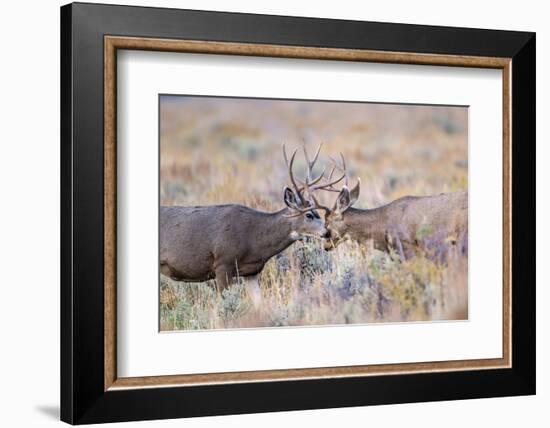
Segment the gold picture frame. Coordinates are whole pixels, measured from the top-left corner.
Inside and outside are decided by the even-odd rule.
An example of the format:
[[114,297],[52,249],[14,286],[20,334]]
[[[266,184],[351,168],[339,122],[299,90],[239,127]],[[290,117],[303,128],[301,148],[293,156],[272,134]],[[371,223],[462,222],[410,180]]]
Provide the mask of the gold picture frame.
[[[104,327],[104,391],[123,389],[180,386],[213,385],[219,384],[369,376],[451,371],[511,368],[512,358],[511,243],[511,187],[512,183],[511,156],[511,106],[512,58],[480,56],[434,54],[280,45],[115,36],[105,35],[104,40]],[[347,61],[468,67],[501,69],[502,73],[503,109],[502,113],[503,175],[503,291],[502,358],[372,365],[214,373],[140,377],[117,377],[116,325],[116,176],[116,122],[117,50],[164,51],[186,53],[211,54]]]

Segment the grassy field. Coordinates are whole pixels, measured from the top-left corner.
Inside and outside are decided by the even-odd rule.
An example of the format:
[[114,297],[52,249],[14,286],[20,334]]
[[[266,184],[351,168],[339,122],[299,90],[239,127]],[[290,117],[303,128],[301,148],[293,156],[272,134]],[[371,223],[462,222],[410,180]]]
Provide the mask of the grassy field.
[[[346,156],[351,180],[359,176],[362,181],[361,195],[355,207],[372,208],[406,195],[425,195],[468,189],[467,112],[466,108],[346,103],[332,103],[181,97],[161,97],[160,185],[161,205],[205,205],[237,203],[268,212],[283,208],[282,189],[289,181],[281,150],[283,142],[291,149],[304,143],[313,150],[319,142],[324,144],[319,168],[328,163],[328,155],[336,156],[340,151]],[[233,328],[460,319],[467,319],[467,255],[450,252],[444,262],[425,253],[404,261],[393,255],[376,251],[368,244],[344,243],[333,252],[325,252],[319,240],[311,239],[296,243],[269,261],[259,277],[262,301],[254,306],[246,290],[246,278],[241,278],[220,296],[209,283],[180,283],[161,276],[160,309],[162,330]],[[321,195],[325,202],[332,204],[333,194]],[[305,171],[305,165],[297,161],[296,172]]]

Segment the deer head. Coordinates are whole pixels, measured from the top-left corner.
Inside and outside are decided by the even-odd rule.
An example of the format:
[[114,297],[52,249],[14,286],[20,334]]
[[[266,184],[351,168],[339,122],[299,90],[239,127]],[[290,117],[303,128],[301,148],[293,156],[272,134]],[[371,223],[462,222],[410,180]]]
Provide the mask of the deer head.
[[[328,232],[325,238],[324,248],[328,251],[334,248],[349,237],[347,235],[348,224],[344,221],[344,213],[357,201],[360,191],[360,178],[357,183],[350,191],[348,180],[346,164],[343,154],[340,152],[341,161],[341,165],[332,157],[333,167],[325,183],[320,183],[308,188],[308,189],[317,209],[325,210],[325,226]],[[324,190],[339,193],[331,209],[321,204],[317,200],[313,192],[316,190]],[[339,178],[332,180],[335,170],[339,170],[342,174]],[[333,186],[344,179],[344,185],[339,189]]]
[[[294,150],[289,160],[287,155],[285,146],[283,144],[283,154],[288,170],[290,180],[293,188],[287,187],[284,188],[284,201],[289,210],[285,217],[291,221],[291,235],[293,239],[299,239],[304,236],[312,236],[326,238],[329,236],[323,220],[319,214],[317,209],[326,209],[318,203],[313,192],[319,188],[319,184],[324,177],[324,171],[316,178],[312,178],[313,169],[318,158],[322,145],[319,146],[312,160],[304,146],[303,148],[304,155],[307,165],[307,171],[305,179],[301,180],[295,177],[293,170],[294,161],[298,150]],[[335,184],[337,181],[331,183],[324,183],[323,186]]]

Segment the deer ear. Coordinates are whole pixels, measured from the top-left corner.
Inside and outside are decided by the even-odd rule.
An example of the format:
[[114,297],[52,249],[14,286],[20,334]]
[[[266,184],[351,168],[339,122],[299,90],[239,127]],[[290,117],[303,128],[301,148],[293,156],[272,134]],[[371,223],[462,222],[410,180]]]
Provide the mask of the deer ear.
[[359,177],[356,185],[350,192],[350,206],[354,204],[358,199],[360,192],[360,179]]
[[292,209],[297,209],[299,204],[297,196],[293,190],[288,187],[284,187],[284,201],[287,206],[288,207]]
[[348,209],[351,205],[351,201],[350,192],[348,188],[344,186],[340,192],[336,200],[335,205],[335,211],[342,213]]

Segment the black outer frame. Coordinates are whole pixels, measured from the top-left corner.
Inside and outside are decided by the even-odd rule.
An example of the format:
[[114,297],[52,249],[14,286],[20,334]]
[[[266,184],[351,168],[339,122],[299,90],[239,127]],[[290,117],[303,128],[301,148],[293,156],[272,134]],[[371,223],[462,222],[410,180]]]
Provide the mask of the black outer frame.
[[[535,33],[260,15],[75,3],[61,7],[61,420],[76,424],[354,406],[535,394]],[[501,369],[328,379],[321,379],[108,391],[104,393],[103,192],[103,35],[111,35],[363,49],[423,53],[505,57],[512,58],[512,324],[512,369]]]

